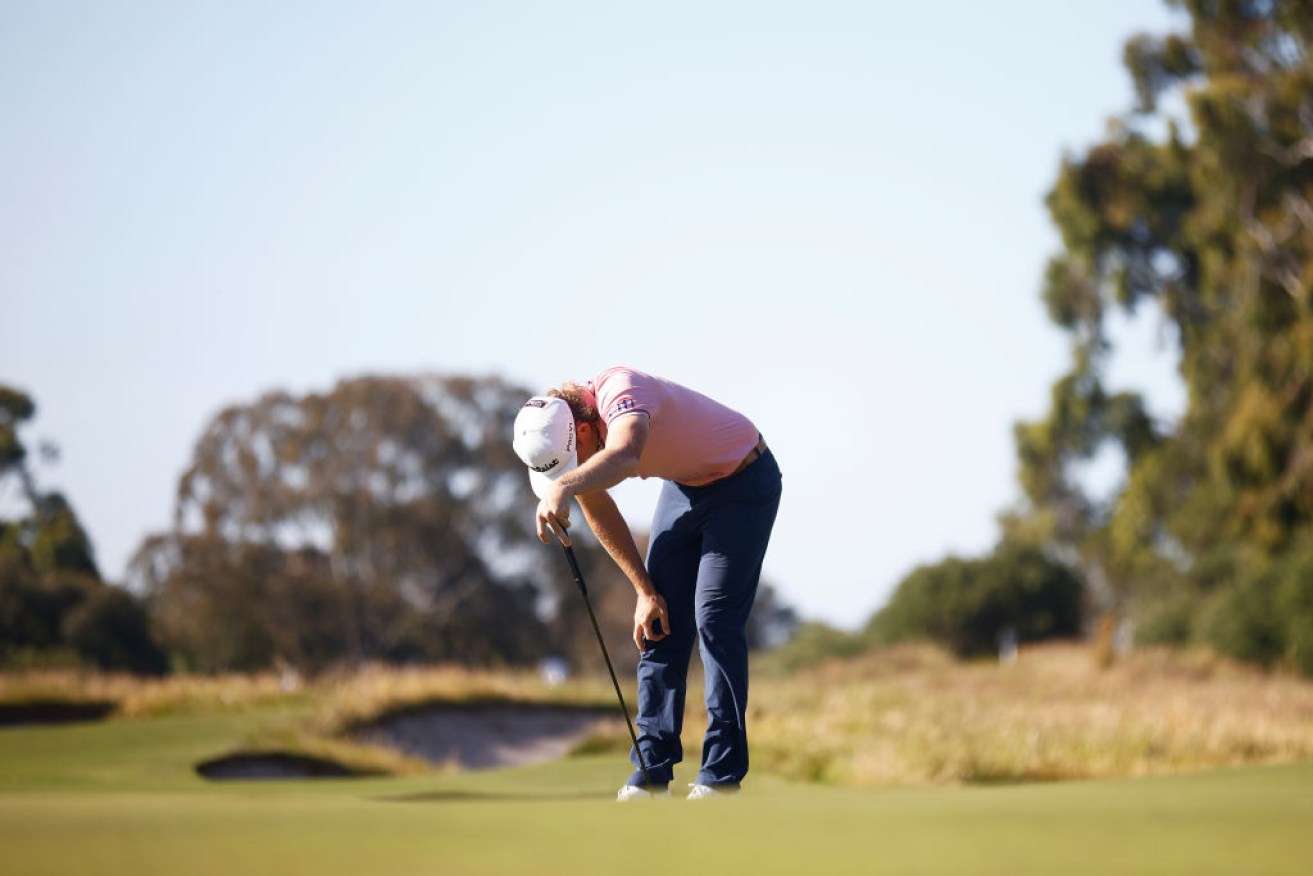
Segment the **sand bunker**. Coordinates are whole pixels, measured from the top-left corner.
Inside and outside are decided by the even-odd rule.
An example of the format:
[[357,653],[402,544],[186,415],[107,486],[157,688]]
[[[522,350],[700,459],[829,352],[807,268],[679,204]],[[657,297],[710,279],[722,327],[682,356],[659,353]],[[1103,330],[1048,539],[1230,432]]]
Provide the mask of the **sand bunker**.
[[82,722],[101,720],[109,716],[117,707],[116,703],[108,701],[71,702],[48,700],[36,700],[25,702],[0,704],[0,726],[14,726],[36,724],[56,724]]
[[490,704],[474,706],[434,705],[387,716],[356,731],[356,738],[370,743],[386,745],[436,764],[453,764],[470,769],[525,765],[561,758],[593,734],[612,731],[620,719],[613,710],[557,706],[537,706],[518,704]]
[[[455,705],[444,704],[418,707],[383,717],[355,729],[351,735],[359,741],[388,746],[438,765],[453,765],[468,769],[526,765],[561,758],[596,733],[614,733],[621,720],[613,710],[560,706],[544,706],[517,704]],[[196,771],[209,780],[230,780],[331,778],[362,775],[332,761],[279,752],[247,752],[236,753],[197,764]]]

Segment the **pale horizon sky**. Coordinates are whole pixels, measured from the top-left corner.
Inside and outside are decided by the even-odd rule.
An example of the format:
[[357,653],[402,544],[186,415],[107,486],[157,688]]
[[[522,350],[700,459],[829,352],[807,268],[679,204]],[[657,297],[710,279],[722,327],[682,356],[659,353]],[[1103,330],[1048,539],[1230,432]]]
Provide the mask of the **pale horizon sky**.
[[[0,379],[33,395],[39,414],[20,434],[31,448],[45,438],[61,447],[60,462],[37,468],[42,486],[64,490],[91,534],[104,576],[117,581],[143,537],[169,528],[176,483],[205,424],[222,408],[280,388],[303,394],[362,373],[496,373],[536,391],[622,363],[684,382],[749,414],[762,429],[785,471],[785,494],[765,576],[806,617],[850,628],[862,624],[916,564],[988,551],[997,536],[996,515],[1017,499],[1012,423],[1044,414],[1050,385],[1067,367],[1067,339],[1046,320],[1039,292],[1045,262],[1060,246],[1042,203],[1064,153],[1080,152],[1134,102],[1121,45],[1135,32],[1165,33],[1181,20],[1155,0],[1057,3],[676,3],[653,7],[614,3],[0,2]],[[1181,409],[1171,352],[1156,351],[1152,313],[1134,323],[1132,351],[1115,362],[1114,385],[1145,389],[1163,417]],[[637,483],[616,490],[627,518],[646,528],[656,485]]]

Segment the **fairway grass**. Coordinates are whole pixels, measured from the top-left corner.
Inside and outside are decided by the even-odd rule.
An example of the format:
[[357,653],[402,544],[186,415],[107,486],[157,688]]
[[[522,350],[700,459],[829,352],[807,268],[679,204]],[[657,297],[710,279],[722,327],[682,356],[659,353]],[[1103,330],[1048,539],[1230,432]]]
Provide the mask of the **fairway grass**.
[[[622,755],[596,755],[519,769],[382,779],[208,783],[193,772],[196,761],[221,753],[271,714],[256,712],[242,715],[161,717],[65,727],[0,729],[0,870],[7,874],[450,874],[672,872],[781,873],[1099,873],[1305,873],[1313,852],[1313,764],[1255,767],[1153,778],[955,788],[837,789],[754,774],[738,797],[691,803],[677,798],[616,805],[610,798],[627,771]],[[686,765],[677,778],[690,782],[693,770]]]

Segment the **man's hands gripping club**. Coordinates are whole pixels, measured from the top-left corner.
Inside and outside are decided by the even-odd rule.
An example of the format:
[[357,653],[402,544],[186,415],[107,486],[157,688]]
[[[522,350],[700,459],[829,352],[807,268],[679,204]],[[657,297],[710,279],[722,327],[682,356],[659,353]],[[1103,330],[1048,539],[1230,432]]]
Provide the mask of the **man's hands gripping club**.
[[570,495],[558,484],[552,484],[547,490],[546,495],[539,502],[536,513],[536,522],[538,538],[545,544],[550,544],[552,535],[565,547],[572,547],[568,534],[570,503]]

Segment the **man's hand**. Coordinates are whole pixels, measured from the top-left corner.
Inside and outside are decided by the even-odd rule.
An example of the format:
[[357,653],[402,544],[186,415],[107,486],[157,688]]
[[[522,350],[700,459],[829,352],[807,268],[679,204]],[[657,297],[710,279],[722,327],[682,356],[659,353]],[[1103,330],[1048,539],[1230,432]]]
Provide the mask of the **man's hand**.
[[633,637],[636,646],[640,652],[647,650],[645,642],[655,642],[666,637],[670,631],[666,602],[659,594],[639,594],[635,611]]
[[539,503],[536,514],[537,533],[541,542],[550,544],[552,534],[566,547],[570,547],[571,543],[567,531],[569,526],[570,496],[560,485],[554,483],[547,489],[547,494]]

